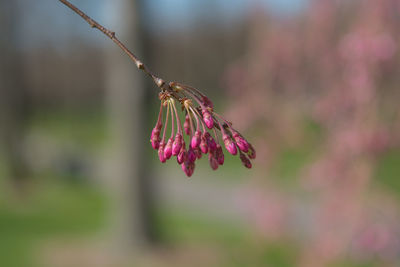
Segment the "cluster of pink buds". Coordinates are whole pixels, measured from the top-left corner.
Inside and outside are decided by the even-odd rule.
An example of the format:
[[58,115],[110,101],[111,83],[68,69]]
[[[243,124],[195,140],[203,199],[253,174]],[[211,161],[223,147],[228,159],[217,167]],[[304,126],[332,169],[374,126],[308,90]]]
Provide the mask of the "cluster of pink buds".
[[[230,154],[235,155],[239,154],[240,159],[246,168],[251,168],[252,166],[250,159],[256,158],[256,153],[252,145],[237,131],[232,127],[232,123],[229,122],[213,110],[213,104],[209,98],[196,89],[191,87],[174,82],[170,82],[159,95],[161,102],[157,123],[152,131],[151,138],[152,147],[158,151],[159,160],[164,163],[173,156],[176,156],[177,162],[181,165],[182,169],[188,177],[192,176],[195,168],[195,160],[202,158],[203,154],[208,154],[209,163],[212,169],[216,170],[219,166],[224,164],[224,155],[222,147],[219,142],[218,133],[221,135],[221,139],[226,149]],[[182,130],[182,124],[177,109],[178,102],[185,116]],[[170,120],[171,122],[171,134],[168,140],[166,136],[166,131]],[[188,146],[186,146],[185,137],[186,133]],[[164,110],[166,110],[165,120],[164,118]]]

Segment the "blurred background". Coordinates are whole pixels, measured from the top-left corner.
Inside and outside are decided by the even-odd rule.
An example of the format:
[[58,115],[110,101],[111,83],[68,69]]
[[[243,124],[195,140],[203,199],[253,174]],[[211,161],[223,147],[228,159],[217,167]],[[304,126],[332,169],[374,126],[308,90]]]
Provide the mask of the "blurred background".
[[174,160],[162,165],[148,142],[158,114],[158,90],[113,43],[56,0],[1,0],[0,19],[2,30],[0,41],[0,265],[10,267],[51,266],[252,266],[351,267],[400,266],[400,2],[396,0],[186,0],[77,0],[71,1],[111,30],[160,77],[189,84],[205,92],[215,103],[216,108],[245,135],[258,151],[252,170],[244,169],[237,157],[227,156],[225,165],[213,173],[206,160],[200,160],[193,177],[188,180]]

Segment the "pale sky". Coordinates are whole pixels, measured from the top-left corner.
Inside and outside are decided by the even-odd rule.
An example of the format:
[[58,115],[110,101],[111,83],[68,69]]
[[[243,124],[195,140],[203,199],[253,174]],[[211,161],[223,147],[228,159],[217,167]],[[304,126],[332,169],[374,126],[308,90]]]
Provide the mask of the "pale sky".
[[[194,25],[206,22],[211,23],[220,23],[224,25],[230,25],[243,18],[247,15],[252,6],[256,3],[260,6],[264,6],[266,10],[273,14],[287,16],[300,11],[306,5],[308,0],[143,0],[144,4],[145,24],[146,30],[158,34],[166,31],[188,29]],[[56,44],[61,47],[66,41],[70,42],[72,37],[77,36],[80,40],[92,42],[101,45],[105,39],[101,35],[94,31],[88,31],[87,25],[68,10],[58,1],[54,0],[14,0],[20,4],[22,13],[19,20],[20,35],[22,47],[27,48],[34,46],[43,46],[43,44]],[[110,14],[107,9],[113,0],[70,0],[98,21],[108,25],[110,21]]]

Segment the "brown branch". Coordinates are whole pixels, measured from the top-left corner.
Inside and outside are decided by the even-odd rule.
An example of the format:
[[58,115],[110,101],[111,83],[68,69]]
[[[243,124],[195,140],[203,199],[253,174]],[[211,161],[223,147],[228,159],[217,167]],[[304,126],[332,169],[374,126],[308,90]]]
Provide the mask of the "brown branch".
[[109,30],[91,18],[78,8],[66,0],[58,0],[62,3],[68,7],[84,19],[92,28],[96,28],[108,37],[122,49],[131,59],[135,64],[139,70],[141,70],[151,77],[156,85],[163,90],[164,85],[166,85],[165,81],[154,74],[137,58],[135,54],[130,51],[120,40],[116,37],[115,32]]

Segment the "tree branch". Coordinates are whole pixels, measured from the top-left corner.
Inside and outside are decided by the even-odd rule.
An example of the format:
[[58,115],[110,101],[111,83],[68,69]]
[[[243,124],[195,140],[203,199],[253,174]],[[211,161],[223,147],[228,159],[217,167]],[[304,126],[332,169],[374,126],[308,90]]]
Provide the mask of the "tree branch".
[[115,32],[111,31],[100,24],[91,18],[82,11],[67,0],[58,0],[62,3],[68,7],[84,19],[92,28],[96,28],[108,37],[122,49],[131,59],[135,64],[139,70],[141,70],[151,77],[156,85],[162,90],[165,84],[166,84],[164,80],[158,77],[154,74],[137,58],[135,54],[130,51],[120,40],[116,37]]

